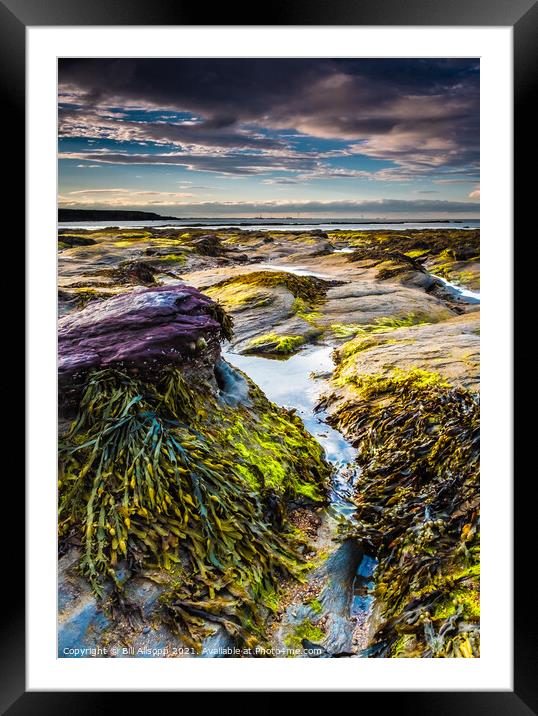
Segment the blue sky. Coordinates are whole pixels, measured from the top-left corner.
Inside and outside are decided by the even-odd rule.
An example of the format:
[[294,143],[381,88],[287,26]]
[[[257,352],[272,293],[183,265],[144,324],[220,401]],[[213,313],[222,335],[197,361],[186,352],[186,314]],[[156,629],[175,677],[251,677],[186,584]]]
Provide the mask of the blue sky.
[[479,60],[397,59],[67,59],[59,61],[59,207],[72,208],[146,210],[173,216],[337,216],[373,218],[477,218],[479,210]]

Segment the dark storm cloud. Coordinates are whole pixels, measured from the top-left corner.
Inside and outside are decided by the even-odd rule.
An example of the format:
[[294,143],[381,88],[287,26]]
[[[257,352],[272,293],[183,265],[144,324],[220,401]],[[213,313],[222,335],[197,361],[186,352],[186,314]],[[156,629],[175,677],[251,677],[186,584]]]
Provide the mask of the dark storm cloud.
[[[405,60],[255,59],[103,59],[68,59],[59,61],[59,80],[61,86],[70,86],[83,93],[86,103],[95,104],[129,100],[134,103],[177,110],[194,109],[202,111],[220,126],[228,126],[238,120],[260,118],[267,114],[295,114],[306,97],[310,103],[308,109],[325,108],[326,100],[315,92],[320,86],[337,88],[344,77],[361,89],[361,98],[347,97],[349,108],[357,109],[364,101],[369,105],[385,105],[393,96],[443,94],[452,89],[478,91],[478,62],[471,60]],[[373,129],[386,129],[391,121],[374,120]],[[339,116],[334,121],[353,122],[354,118]]]
[[[124,136],[123,141],[143,141],[235,149],[270,150],[284,145],[284,138],[270,139],[259,131],[293,130],[318,139],[337,139],[349,142],[349,152],[391,162],[406,172],[427,173],[450,168],[475,171],[478,163],[479,81],[477,60],[434,60],[230,59],[83,59],[59,61],[59,77],[62,100],[72,107],[61,114],[61,130],[67,136]],[[198,118],[196,124],[135,122],[123,118],[102,116],[107,107],[132,107],[189,112]]]

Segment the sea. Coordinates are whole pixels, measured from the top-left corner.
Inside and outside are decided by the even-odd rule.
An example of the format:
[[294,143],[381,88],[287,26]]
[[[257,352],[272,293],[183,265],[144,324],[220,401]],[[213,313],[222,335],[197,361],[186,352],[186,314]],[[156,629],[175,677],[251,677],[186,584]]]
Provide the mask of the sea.
[[102,229],[110,227],[130,228],[135,229],[146,227],[167,228],[205,228],[214,230],[228,228],[239,228],[246,231],[276,230],[305,231],[319,229],[324,231],[351,230],[357,231],[370,230],[453,229],[479,229],[480,224],[479,220],[425,221],[375,221],[316,219],[241,219],[179,218],[174,220],[138,221],[110,221],[106,223],[97,221],[75,222],[58,222],[58,229]]

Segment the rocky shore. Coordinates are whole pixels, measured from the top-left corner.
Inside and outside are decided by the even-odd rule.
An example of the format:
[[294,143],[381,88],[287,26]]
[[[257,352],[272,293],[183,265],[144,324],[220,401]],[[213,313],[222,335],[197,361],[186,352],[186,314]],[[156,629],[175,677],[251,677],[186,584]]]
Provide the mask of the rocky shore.
[[[59,231],[59,517],[60,549],[59,656],[81,656],[71,650],[104,646],[110,651],[127,645],[125,656],[263,655],[317,657],[472,657],[479,656],[479,232],[474,230],[348,231],[322,232],[148,228],[138,230],[113,228]],[[334,348],[335,368],[315,377],[320,415],[357,450],[349,466],[339,466],[288,402],[272,403],[246,373],[233,366],[233,356],[258,357],[280,368],[284,382],[289,356],[307,356],[324,346]],[[366,558],[375,560],[370,612],[353,613],[360,580],[357,575]],[[335,482],[349,472],[350,517],[334,517]],[[471,301],[458,287],[478,298]]]

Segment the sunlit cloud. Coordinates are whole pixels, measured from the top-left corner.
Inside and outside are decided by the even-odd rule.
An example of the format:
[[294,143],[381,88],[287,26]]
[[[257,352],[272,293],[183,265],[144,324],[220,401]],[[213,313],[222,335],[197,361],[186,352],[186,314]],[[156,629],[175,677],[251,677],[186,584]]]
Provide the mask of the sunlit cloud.
[[470,192],[468,196],[470,200],[471,199],[476,200],[480,200],[480,187],[476,187],[475,189]]
[[131,206],[160,205],[170,205],[188,198],[192,198],[192,193],[156,191],[147,190],[141,191],[135,191],[124,188],[101,188],[70,191],[57,197],[59,206],[66,208],[80,206],[91,207],[98,206],[103,208],[116,207],[127,205]]

